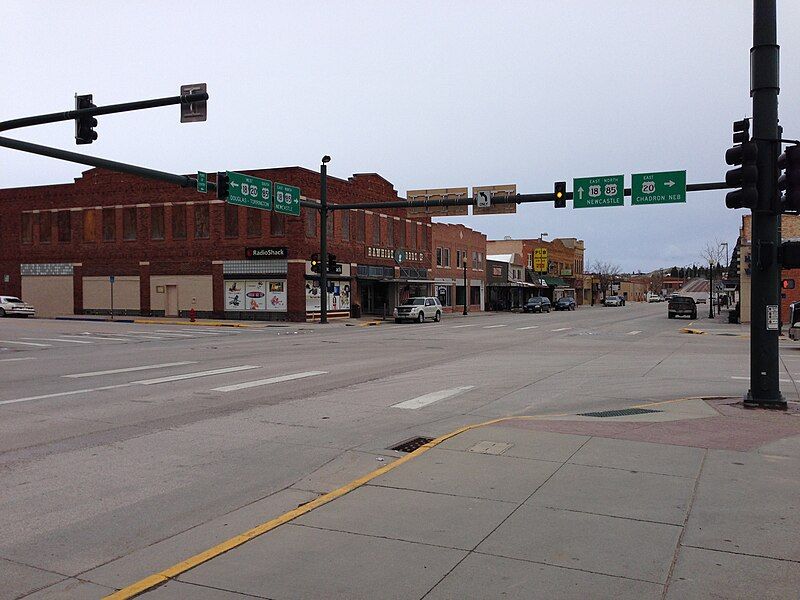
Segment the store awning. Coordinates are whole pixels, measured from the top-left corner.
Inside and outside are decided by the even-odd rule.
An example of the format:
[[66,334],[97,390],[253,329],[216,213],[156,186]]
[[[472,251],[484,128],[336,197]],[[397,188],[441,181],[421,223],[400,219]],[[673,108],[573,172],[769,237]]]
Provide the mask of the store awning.
[[510,287],[529,288],[533,288],[542,287],[531,283],[519,281],[513,281],[511,282],[506,282],[492,283],[488,284],[488,287]]
[[557,287],[570,287],[565,280],[559,277],[549,276],[543,276],[542,278],[548,286]]

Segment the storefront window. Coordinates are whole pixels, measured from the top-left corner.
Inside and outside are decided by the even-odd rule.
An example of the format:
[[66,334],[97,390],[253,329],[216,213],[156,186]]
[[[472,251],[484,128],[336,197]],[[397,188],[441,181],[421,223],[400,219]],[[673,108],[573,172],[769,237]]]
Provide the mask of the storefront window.
[[480,305],[480,286],[470,286],[470,305]]
[[460,286],[456,286],[456,291],[455,302],[454,306],[457,305],[464,305],[464,291],[465,289],[463,285]]

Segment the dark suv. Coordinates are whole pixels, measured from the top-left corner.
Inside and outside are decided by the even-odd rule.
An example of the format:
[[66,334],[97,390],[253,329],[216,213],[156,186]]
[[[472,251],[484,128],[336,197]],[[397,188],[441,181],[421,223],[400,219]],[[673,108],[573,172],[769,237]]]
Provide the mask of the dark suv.
[[567,311],[576,309],[576,304],[575,299],[569,296],[565,296],[556,300],[554,304],[554,309],[557,311],[563,310],[567,310]]
[[688,316],[692,319],[697,319],[697,307],[694,298],[682,296],[673,296],[669,298],[668,307],[668,318],[672,319],[678,316]]
[[552,306],[549,299],[547,297],[537,296],[529,298],[523,306],[523,312],[550,312]]

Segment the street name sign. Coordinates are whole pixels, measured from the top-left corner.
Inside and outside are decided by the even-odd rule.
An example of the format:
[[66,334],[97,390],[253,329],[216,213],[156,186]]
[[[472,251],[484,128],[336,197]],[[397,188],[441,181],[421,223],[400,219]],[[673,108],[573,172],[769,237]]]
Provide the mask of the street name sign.
[[275,211],[279,213],[296,216],[300,216],[300,188],[275,182]]
[[534,272],[541,273],[548,273],[548,248],[533,248],[533,268]]
[[236,205],[265,210],[272,210],[272,182],[268,180],[246,175],[240,173],[228,171],[229,187],[227,202]]
[[207,193],[207,183],[208,175],[207,173],[198,171],[197,174],[197,181],[196,188],[197,186],[197,191],[203,193]]
[[[502,185],[472,187],[473,198],[479,198],[480,194],[488,191],[490,198],[495,198],[508,196],[517,194],[516,184],[506,184]],[[472,215],[504,214],[511,214],[516,213],[517,207],[516,203],[509,203],[499,204],[490,202],[490,205],[484,207],[476,204],[473,208]]]
[[640,205],[674,203],[686,203],[686,171],[671,171],[663,172],[636,174],[632,174],[631,196],[633,205]]
[[601,207],[610,206],[624,206],[624,175],[615,175],[613,176],[606,176],[583,178],[574,178],[573,183],[573,208]]

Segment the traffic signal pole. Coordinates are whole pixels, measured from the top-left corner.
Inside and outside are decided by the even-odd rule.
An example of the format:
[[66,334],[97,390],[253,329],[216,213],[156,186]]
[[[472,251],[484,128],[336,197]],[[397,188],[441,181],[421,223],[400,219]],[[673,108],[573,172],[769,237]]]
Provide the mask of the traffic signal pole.
[[778,262],[778,248],[780,244],[780,211],[777,186],[777,159],[780,152],[780,131],[778,123],[779,63],[779,48],[777,44],[777,27],[776,0],[754,0],[753,19],[753,47],[751,51],[751,94],[753,106],[753,136],[758,148],[757,162],[758,176],[758,205],[752,212],[751,340],[750,347],[750,388],[744,400],[745,406],[766,408],[787,409],[787,404],[779,390],[778,314],[779,308],[780,266]]
[[328,321],[327,314],[327,275],[328,265],[327,232],[328,206],[327,201],[327,166],[325,156],[321,165],[320,172],[321,177],[320,188],[320,203],[319,207],[320,217],[320,268],[319,272],[320,290],[320,323],[325,325]]

